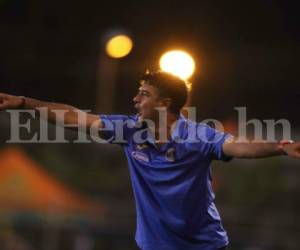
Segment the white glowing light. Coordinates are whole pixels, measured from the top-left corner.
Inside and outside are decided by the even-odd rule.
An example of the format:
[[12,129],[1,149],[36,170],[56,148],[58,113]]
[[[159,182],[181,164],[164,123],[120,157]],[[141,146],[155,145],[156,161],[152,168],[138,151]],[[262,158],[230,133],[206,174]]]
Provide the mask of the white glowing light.
[[161,56],[160,61],[160,66],[161,70],[168,72],[177,76],[184,80],[186,80],[191,77],[195,70],[195,63],[192,57],[187,53],[183,51],[177,50],[173,50],[175,51],[171,51],[167,52]]

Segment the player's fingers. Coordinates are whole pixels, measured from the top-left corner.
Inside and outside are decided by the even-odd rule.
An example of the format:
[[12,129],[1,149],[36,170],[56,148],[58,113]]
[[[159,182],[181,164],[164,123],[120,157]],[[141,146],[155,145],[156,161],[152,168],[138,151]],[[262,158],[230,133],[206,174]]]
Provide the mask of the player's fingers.
[[6,100],[8,99],[8,95],[5,94],[1,94],[0,92],[0,103],[2,103]]
[[0,93],[0,98],[4,98],[7,97],[7,94],[3,93]]
[[11,106],[10,102],[4,100],[4,101],[1,102],[0,100],[0,110],[2,110],[6,109],[11,108]]
[[7,104],[6,103],[2,104],[4,103],[0,104],[0,111],[6,109],[7,108]]
[[300,153],[300,143],[295,143],[295,144],[293,148],[294,151],[298,153]]
[[297,153],[294,153],[293,157],[299,159],[300,159],[300,153],[299,152],[295,152]]

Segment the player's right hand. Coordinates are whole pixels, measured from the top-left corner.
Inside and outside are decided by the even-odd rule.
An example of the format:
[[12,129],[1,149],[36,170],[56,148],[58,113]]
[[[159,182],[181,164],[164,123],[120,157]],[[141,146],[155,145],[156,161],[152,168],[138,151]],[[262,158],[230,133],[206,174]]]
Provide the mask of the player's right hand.
[[23,99],[20,97],[12,95],[9,95],[4,93],[0,93],[0,112],[1,110],[12,109],[16,109],[21,108],[21,107],[23,103]]

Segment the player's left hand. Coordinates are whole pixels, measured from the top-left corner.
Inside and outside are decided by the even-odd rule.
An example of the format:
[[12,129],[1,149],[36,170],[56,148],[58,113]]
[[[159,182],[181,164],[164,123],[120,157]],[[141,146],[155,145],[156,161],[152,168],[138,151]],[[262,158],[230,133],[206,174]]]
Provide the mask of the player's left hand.
[[300,142],[294,142],[296,143],[287,144],[283,147],[283,151],[289,156],[291,157],[300,159]]
[[0,93],[0,111],[8,109],[15,109],[20,108],[20,107],[23,103],[23,101],[21,97],[7,94],[4,93]]

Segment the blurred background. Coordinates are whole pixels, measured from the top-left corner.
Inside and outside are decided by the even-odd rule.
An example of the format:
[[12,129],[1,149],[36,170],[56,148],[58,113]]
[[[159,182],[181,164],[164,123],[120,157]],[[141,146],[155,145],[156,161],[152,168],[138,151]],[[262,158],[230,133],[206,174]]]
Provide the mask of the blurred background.
[[[296,2],[268,0],[222,1],[123,1],[94,2],[19,0],[0,0],[0,92],[27,96],[44,100],[65,103],[96,113],[133,114],[132,98],[137,90],[140,76],[148,69],[152,70],[159,69],[159,57],[168,50],[179,49],[187,51],[195,60],[196,68],[192,78],[191,105],[197,107],[197,121],[212,118],[222,121],[230,132],[236,132],[237,107],[247,107],[247,119],[288,119],[292,127],[292,139],[299,139],[300,120],[299,116],[300,92],[298,76],[300,51],[299,8]],[[135,222],[135,210],[129,175],[125,158],[120,147],[93,143],[79,144],[73,143],[15,144],[7,143],[11,130],[10,118],[7,112],[0,112],[0,250],[123,250],[137,249],[134,242]],[[231,250],[298,250],[300,246],[300,204],[299,161],[280,157],[260,160],[234,160],[229,163],[214,162],[213,167],[216,202],[231,240]],[[119,58],[107,55],[108,43],[113,36],[121,34],[127,35],[131,40],[128,53]],[[76,133],[67,130],[66,137],[71,141],[76,140]],[[38,121],[31,119],[32,129],[40,127]],[[30,139],[34,134],[23,133]],[[48,130],[53,133],[54,129],[51,125]]]

